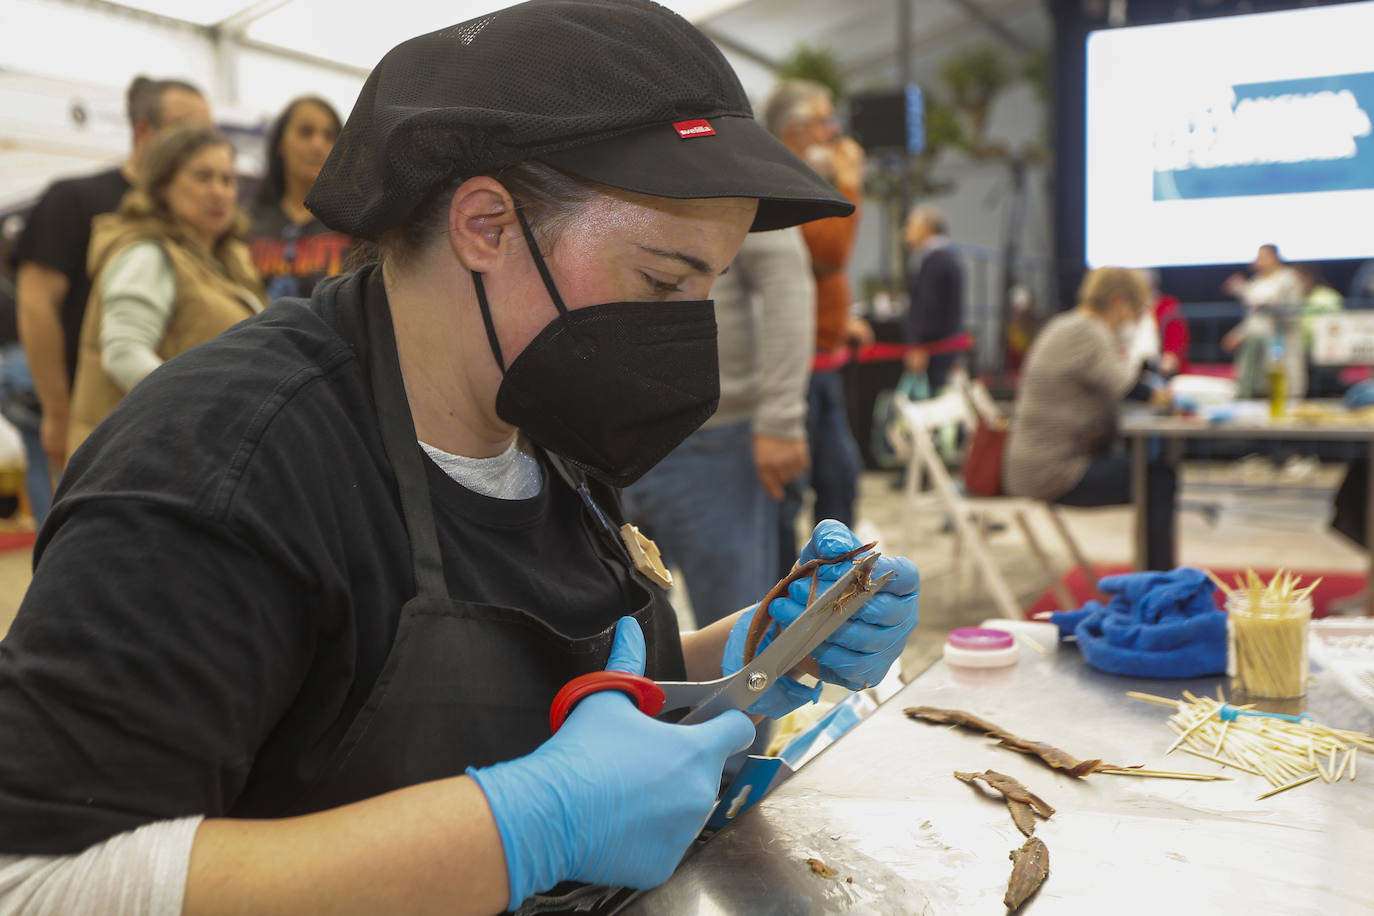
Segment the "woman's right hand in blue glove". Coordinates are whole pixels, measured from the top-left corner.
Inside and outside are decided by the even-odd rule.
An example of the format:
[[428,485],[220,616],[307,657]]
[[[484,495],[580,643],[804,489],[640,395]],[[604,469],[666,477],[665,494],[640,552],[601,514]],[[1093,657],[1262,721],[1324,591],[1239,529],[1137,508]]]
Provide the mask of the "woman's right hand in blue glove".
[[[745,714],[732,710],[702,724],[686,726],[664,723],[642,714],[628,696],[617,691],[601,691],[580,701],[558,732],[528,756],[469,772],[484,792],[499,829],[507,865],[512,911],[526,898],[566,880],[640,888],[653,887],[668,879],[715,805],[725,758],[747,747],[754,738],[754,726]],[[646,647],[640,625],[628,616],[619,622],[607,669],[643,674]]]

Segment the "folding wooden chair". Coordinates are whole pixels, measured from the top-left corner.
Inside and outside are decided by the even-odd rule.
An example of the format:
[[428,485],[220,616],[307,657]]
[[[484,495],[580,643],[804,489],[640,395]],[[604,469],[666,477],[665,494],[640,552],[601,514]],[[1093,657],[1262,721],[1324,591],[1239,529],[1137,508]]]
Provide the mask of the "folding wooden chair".
[[[1064,521],[1058,507],[1050,502],[1029,499],[1025,502],[1042,506],[1061,540],[1064,544],[1075,564],[1083,573],[1087,584],[1098,599],[1106,599],[1097,586],[1097,573]],[[982,422],[991,425],[1007,422],[985,386],[981,382],[971,381],[965,376],[957,380],[958,386],[965,394],[975,417]],[[1022,511],[1016,511],[1016,520],[1041,565],[1052,577],[1052,585],[1062,604],[1071,604],[1076,601],[1063,585],[1061,578],[1053,570],[1035,538]]]
[[[897,452],[908,457],[905,491],[907,506],[908,537],[914,539],[913,523],[923,502],[933,501],[949,514],[954,528],[953,564],[957,583],[964,550],[968,551],[1004,618],[1022,618],[1025,612],[993,558],[987,538],[989,520],[992,514],[1008,513],[1022,533],[1034,558],[1044,571],[1052,588],[1065,610],[1078,604],[1064,584],[1029,522],[1026,513],[1037,505],[1048,511],[1052,524],[1074,559],[1094,584],[1097,576],[1053,506],[1037,500],[1011,497],[980,497],[967,495],[957,484],[934,446],[932,431],[946,424],[959,424],[970,437],[980,414],[990,422],[1001,416],[984,387],[965,383],[954,385],[939,397],[924,401],[913,401],[900,394],[894,397],[899,419],[888,432]],[[931,482],[931,494],[923,494],[920,489],[923,473]]]

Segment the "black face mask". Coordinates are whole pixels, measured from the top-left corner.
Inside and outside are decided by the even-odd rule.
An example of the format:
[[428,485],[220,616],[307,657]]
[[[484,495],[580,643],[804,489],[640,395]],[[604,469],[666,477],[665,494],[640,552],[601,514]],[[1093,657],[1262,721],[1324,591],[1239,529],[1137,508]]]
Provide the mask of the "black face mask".
[[522,212],[517,211],[525,239],[558,314],[506,369],[480,274],[472,274],[492,353],[504,373],[496,398],[497,415],[526,433],[534,442],[614,487],[626,487],[641,477],[712,415],[719,400],[717,332],[712,301],[631,301],[594,305],[570,311],[563,303]]

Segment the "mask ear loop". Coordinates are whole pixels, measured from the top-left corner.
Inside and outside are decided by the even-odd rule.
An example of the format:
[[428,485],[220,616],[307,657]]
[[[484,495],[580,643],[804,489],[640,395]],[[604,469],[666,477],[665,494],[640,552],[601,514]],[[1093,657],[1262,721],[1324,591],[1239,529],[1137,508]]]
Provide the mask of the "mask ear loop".
[[[568,310],[559,293],[522,209],[516,206],[516,214],[533,260],[547,291],[560,315],[567,316]],[[472,271],[473,282],[490,347],[503,375],[506,368],[480,272]]]
[[560,315],[567,315],[568,311],[559,293],[538,246],[522,209],[517,205],[516,213],[529,249],[536,267],[551,298]]
[[[548,268],[522,209],[517,206],[516,213],[533,260],[548,293],[560,316],[565,318],[569,315],[569,311],[564,303]],[[594,358],[596,354],[595,344],[578,332],[574,324],[569,323],[567,329],[577,353],[584,359]]]
[[506,368],[490,310],[481,274],[475,271],[471,271],[474,286],[490,347],[500,369],[504,376]]

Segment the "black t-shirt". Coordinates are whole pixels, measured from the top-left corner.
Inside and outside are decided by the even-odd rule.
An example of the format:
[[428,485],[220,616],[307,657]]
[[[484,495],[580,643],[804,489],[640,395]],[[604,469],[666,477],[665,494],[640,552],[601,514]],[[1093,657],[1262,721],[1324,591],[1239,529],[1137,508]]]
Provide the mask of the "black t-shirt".
[[115,210],[131,186],[119,168],[86,177],[57,181],[49,188],[29,215],[13,255],[15,264],[31,261],[59,271],[68,278],[68,292],[62,304],[60,317],[65,337],[68,380],[74,379],[81,327],[92,284],[87,272],[87,259],[92,221],[95,216]]
[[[135,389],[75,454],[36,546],[34,579],[0,652],[0,853],[66,854],[143,823],[192,814],[223,815],[268,772],[275,783],[310,785],[367,696],[390,649],[402,604],[415,593],[408,539],[368,382],[361,298],[368,270],[325,284],[313,301],[286,300],[159,368]],[[579,498],[544,464],[544,487],[534,499],[500,500],[467,491],[426,460],[447,581],[453,598],[525,608],[574,638],[598,633],[643,599],[597,555]]]
[[263,205],[259,203],[252,210],[253,225],[248,242],[253,263],[262,278],[268,301],[294,296],[309,297],[317,283],[326,277],[342,272],[345,257],[352,243],[350,237],[330,229],[316,218],[303,225],[292,223],[278,204]]

